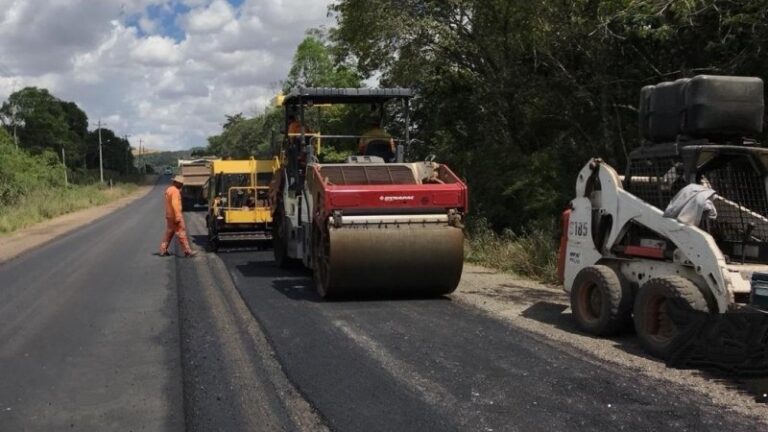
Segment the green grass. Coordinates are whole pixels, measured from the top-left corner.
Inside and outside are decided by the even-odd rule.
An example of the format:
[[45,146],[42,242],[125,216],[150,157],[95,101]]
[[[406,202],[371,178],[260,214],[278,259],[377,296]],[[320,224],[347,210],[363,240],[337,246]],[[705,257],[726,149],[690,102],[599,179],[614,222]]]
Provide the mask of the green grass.
[[553,230],[537,228],[526,230],[519,234],[509,231],[499,234],[490,229],[486,221],[481,219],[471,223],[468,232],[468,240],[465,245],[465,257],[467,261],[488,267],[546,283],[557,283],[556,273],[557,251],[557,245],[553,237]]
[[79,184],[64,186],[64,167],[60,162],[56,153],[48,151],[38,154],[33,154],[21,149],[17,149],[4,129],[0,126],[0,234],[6,234],[60,215],[113,201],[136,190],[137,185],[129,182],[119,183],[112,188],[95,184],[96,178],[93,173],[69,170],[69,180]]
[[118,184],[112,188],[102,187],[96,185],[80,186],[73,186],[66,188],[36,189],[30,191],[23,196],[19,197],[17,202],[0,205],[0,234],[7,234],[57,216],[87,208],[104,204],[127,195],[136,190],[138,186],[133,184]]

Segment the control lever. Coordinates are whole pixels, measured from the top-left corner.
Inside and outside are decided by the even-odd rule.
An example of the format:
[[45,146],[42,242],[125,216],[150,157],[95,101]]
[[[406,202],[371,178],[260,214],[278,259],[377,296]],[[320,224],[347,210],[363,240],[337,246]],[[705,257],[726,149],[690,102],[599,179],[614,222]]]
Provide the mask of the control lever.
[[756,226],[754,223],[750,222],[747,226],[743,239],[742,244],[742,250],[741,263],[743,264],[745,263],[745,259],[746,249],[747,242],[751,236],[752,233]]

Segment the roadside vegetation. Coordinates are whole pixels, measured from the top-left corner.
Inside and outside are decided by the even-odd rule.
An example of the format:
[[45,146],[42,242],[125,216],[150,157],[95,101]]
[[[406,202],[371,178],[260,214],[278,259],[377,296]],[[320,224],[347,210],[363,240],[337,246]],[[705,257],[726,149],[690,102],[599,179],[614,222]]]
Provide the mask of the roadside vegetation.
[[551,284],[557,283],[556,276],[556,260],[557,246],[552,234],[553,230],[548,228],[527,228],[519,233],[506,229],[499,233],[493,230],[487,220],[480,218],[471,221],[467,234],[468,239],[465,245],[465,258],[469,262],[511,273],[520,276]]
[[[85,173],[79,173],[81,184],[64,184],[64,168],[54,151],[44,150],[36,154],[16,148],[11,138],[4,129],[0,128],[0,236],[63,214],[106,203],[131,193],[137,188],[136,183],[117,183],[112,187],[99,185],[92,176]],[[79,177],[73,172],[69,172],[70,177]]]

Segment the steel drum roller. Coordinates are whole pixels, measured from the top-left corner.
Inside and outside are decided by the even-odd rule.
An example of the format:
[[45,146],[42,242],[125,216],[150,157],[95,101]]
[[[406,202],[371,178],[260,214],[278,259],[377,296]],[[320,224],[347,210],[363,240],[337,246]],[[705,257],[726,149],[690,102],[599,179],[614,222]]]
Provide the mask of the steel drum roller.
[[447,224],[386,224],[350,225],[339,227],[329,227],[328,232],[320,239],[321,249],[316,256],[316,282],[320,293],[325,296],[346,295],[374,295],[396,293],[406,295],[421,296],[447,294],[455,290],[460,280],[463,266],[463,248],[464,236],[461,229]]

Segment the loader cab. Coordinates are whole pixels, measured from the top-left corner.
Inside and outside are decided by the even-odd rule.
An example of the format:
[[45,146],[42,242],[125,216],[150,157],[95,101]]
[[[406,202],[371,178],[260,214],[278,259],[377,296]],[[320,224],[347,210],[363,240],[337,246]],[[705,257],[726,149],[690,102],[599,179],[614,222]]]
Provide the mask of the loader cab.
[[642,88],[640,104],[640,130],[643,141],[641,146],[630,153],[623,185],[626,190],[663,211],[682,188],[691,183],[701,184],[714,190],[716,194],[712,201],[717,211],[717,218],[702,228],[710,233],[729,262],[768,264],[768,150],[755,139],[761,136],[763,129],[763,82],[758,78],[740,77],[699,76]]

